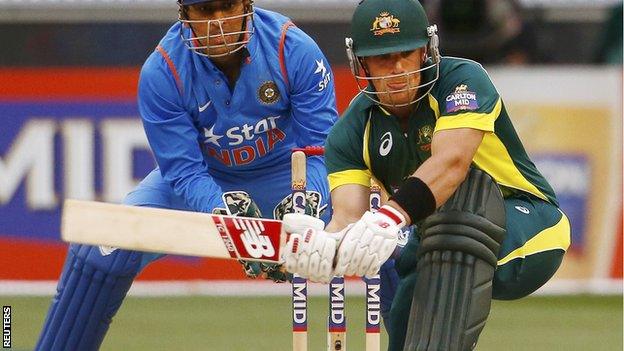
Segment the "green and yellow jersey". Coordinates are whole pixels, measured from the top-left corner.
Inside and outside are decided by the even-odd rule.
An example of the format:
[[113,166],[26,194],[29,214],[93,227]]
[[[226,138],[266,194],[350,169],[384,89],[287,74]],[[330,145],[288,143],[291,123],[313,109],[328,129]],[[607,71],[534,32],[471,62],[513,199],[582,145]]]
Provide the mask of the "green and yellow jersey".
[[443,57],[440,64],[440,75],[430,93],[419,101],[408,120],[407,130],[403,130],[398,118],[360,93],[351,103],[349,107],[330,132],[325,145],[325,158],[331,190],[343,184],[358,184],[369,186],[372,176],[391,194],[401,185],[404,178],[412,174],[431,154],[431,143],[434,133],[443,130],[461,128],[471,128],[484,131],[485,135],[473,159],[475,166],[491,175],[500,186],[506,197],[519,191],[532,194],[553,204],[558,205],[554,192],[527,154],[514,128],[500,96],[483,67],[474,61],[459,58]]

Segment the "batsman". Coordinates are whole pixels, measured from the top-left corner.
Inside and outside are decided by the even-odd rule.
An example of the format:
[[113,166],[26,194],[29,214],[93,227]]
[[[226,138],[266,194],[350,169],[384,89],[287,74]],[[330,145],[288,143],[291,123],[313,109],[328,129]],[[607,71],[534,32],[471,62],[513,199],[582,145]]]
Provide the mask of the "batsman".
[[[473,349],[488,317],[492,299],[513,300],[529,295],[549,280],[557,270],[570,243],[570,228],[567,216],[560,210],[553,190],[529,158],[513,126],[502,99],[484,68],[472,60],[439,56],[437,26],[430,25],[421,4],[415,0],[363,0],[356,8],[351,25],[352,37],[346,39],[346,49],[360,92],[331,131],[324,147],[334,216],[325,231],[310,229],[291,235],[284,258],[287,270],[325,282],[335,275],[372,276],[395,250],[399,228],[412,224],[418,227],[396,261],[396,268],[401,279],[391,308],[388,329],[390,338],[389,350],[465,351]],[[369,183],[374,177],[391,197],[376,213],[368,212]],[[296,223],[298,215],[287,215],[286,223]]]

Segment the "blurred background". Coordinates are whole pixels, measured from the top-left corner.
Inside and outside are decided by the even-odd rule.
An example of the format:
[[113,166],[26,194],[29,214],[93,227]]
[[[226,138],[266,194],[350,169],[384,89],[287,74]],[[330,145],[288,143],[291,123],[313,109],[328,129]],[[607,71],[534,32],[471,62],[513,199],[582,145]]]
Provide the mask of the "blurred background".
[[[536,164],[554,188],[572,224],[572,246],[557,276],[527,301],[514,305],[494,304],[493,317],[502,324],[513,323],[502,316],[527,314],[528,321],[515,321],[513,335],[488,323],[480,349],[489,350],[502,339],[517,338],[522,345],[509,350],[542,349],[622,350],[622,0],[422,0],[432,23],[438,24],[442,55],[470,58],[483,63],[501,93],[518,132]],[[59,241],[60,208],[64,197],[117,202],[154,166],[136,109],[136,86],[140,67],[177,16],[175,0],[36,0],[1,0],[0,5],[0,303],[14,306],[16,322],[13,341],[17,350],[33,347],[65,256],[66,245]],[[105,345],[109,349],[172,349],[182,340],[190,343],[181,349],[289,349],[288,286],[245,281],[238,264],[190,257],[167,257],[148,267],[131,290],[132,297],[123,308]],[[349,35],[349,21],[357,0],[256,0],[257,6],[283,13],[315,39],[330,61],[335,77],[339,111],[343,111],[356,90],[344,53],[344,37]],[[255,318],[249,310],[257,311],[264,302],[237,297],[243,295],[276,296],[283,311],[275,317],[278,343],[248,345],[225,333],[224,346],[204,347],[214,330],[226,333],[223,323],[210,324],[210,316],[195,312],[219,307],[224,298],[237,304],[250,303],[249,308],[234,312],[227,309],[218,315],[233,315],[232,329],[240,322],[273,314],[261,309]],[[543,327],[561,326],[560,334],[536,334],[529,319],[539,313],[552,317]],[[132,327],[149,318],[150,323],[164,322],[162,329],[142,326],[137,333],[149,330],[154,333],[127,339],[124,326]],[[608,334],[584,324],[568,325],[571,320],[591,320],[612,316]],[[347,290],[357,304],[361,302],[362,284],[351,280]],[[185,336],[162,337],[173,329],[166,317],[182,312],[175,324]],[[200,332],[191,335],[184,322],[202,324]],[[313,295],[323,295],[325,288],[312,286]],[[170,306],[154,317],[156,306]],[[158,299],[145,302],[142,297],[158,295]],[[319,296],[319,315],[325,311]],[[205,335],[194,343],[196,334]],[[527,334],[516,334],[524,327]]]

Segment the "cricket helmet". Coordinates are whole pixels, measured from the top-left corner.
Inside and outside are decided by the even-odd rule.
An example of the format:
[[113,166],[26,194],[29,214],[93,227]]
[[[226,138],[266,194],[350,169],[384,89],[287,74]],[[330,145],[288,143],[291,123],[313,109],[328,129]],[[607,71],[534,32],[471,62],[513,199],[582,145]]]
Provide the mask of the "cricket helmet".
[[[188,18],[187,10],[186,6],[198,4],[233,0],[177,0],[179,7],[179,21],[183,24],[180,28],[180,36],[186,47],[199,55],[212,58],[226,56],[243,49],[249,42],[254,31],[253,20],[254,11],[253,6],[253,0],[242,0],[245,5],[242,14],[225,17],[210,19],[192,20]],[[223,26],[224,22],[230,21],[242,19],[241,29],[233,32],[225,32]],[[205,35],[196,35],[191,25],[196,26],[205,26],[206,30]],[[221,43],[216,45],[209,44],[210,38],[221,38]],[[227,50],[216,53],[214,51],[223,48]]]
[[[390,105],[379,101],[379,95],[389,93],[375,91],[372,85],[372,81],[420,74],[424,78],[418,86],[409,86],[404,89],[417,92],[411,102],[397,105],[389,104],[396,107],[413,104],[423,98],[432,88],[439,75],[439,68],[440,56],[438,46],[437,26],[429,24],[425,11],[420,3],[416,0],[362,0],[353,14],[351,25],[351,38],[345,38],[346,49],[351,69],[360,90],[377,103],[384,105]],[[426,47],[428,57],[420,69],[396,75],[375,77],[369,76],[362,64],[362,57],[381,55],[398,52],[411,51],[422,47]]]

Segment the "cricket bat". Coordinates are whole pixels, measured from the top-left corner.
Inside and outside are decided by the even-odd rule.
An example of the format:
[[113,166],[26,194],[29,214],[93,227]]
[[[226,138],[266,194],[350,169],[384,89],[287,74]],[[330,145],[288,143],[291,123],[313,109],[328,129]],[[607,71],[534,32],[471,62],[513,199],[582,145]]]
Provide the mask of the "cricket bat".
[[272,263],[279,263],[282,248],[286,243],[286,234],[283,230],[281,221],[267,219],[226,216],[203,213],[122,205],[98,202],[67,199],[64,203],[62,215],[61,232],[62,240],[67,242],[100,246],[108,246],[130,250],[229,259],[240,259]]

